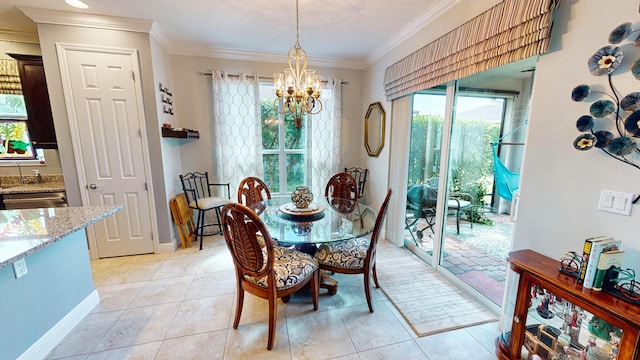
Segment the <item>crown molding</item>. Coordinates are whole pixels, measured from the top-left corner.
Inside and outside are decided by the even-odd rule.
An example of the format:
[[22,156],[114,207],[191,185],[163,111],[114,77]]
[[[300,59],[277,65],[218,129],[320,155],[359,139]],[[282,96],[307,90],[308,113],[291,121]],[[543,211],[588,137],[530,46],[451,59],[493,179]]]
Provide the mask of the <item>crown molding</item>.
[[81,27],[134,32],[149,33],[153,22],[149,20],[116,17],[76,12],[70,12],[35,8],[25,7],[17,7],[36,23],[40,23]]
[[414,21],[408,24],[389,40],[381,45],[371,56],[367,58],[366,67],[370,66],[398,45],[408,39],[434,20],[459,3],[462,0],[441,0],[424,12]]
[[10,30],[6,30],[0,29],[0,41],[15,42],[34,44],[39,44],[39,38],[37,33],[33,32],[27,32]]
[[[288,63],[288,58],[286,54],[276,54],[260,52],[244,51],[217,48],[189,47],[174,47],[170,54],[176,55],[210,57],[228,60],[249,61],[273,63]],[[355,69],[360,70],[364,69],[364,61],[358,61],[338,60],[328,58],[308,57],[309,65],[321,67],[336,68]]]
[[157,22],[153,22],[150,32],[150,36],[158,41],[165,49],[169,54],[174,54],[174,48],[169,38],[166,33]]

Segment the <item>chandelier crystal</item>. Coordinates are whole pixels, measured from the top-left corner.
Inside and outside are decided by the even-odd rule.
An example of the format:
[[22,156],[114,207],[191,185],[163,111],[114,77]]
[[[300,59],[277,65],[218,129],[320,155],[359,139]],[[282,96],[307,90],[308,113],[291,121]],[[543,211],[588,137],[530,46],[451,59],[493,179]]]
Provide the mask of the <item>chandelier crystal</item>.
[[[284,73],[274,73],[274,84],[275,92],[277,97],[274,102],[274,108],[278,113],[283,114],[291,113],[294,118],[296,128],[300,129],[302,126],[302,117],[306,114],[316,114],[320,112],[323,106],[320,97],[320,88],[322,84],[322,77],[315,74],[315,70],[307,69],[308,62],[306,53],[301,47],[299,43],[299,21],[298,0],[296,0],[296,41],[293,47],[289,50],[288,57],[288,62],[289,68],[284,69]],[[281,100],[284,108],[281,110],[278,105]]]

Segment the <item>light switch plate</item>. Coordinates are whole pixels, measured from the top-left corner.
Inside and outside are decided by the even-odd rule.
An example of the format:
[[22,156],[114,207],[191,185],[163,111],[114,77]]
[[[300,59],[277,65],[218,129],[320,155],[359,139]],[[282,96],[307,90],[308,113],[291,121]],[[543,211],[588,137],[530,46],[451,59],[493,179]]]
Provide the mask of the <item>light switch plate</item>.
[[602,190],[601,193],[598,208],[600,210],[622,215],[630,216],[631,212],[633,197],[633,193],[628,193],[618,192],[607,190]]

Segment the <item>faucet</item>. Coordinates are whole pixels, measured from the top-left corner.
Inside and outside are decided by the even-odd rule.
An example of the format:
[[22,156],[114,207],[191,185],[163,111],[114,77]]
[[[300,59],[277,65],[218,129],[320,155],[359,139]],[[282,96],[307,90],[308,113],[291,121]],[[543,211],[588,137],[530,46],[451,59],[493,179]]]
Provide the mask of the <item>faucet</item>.
[[19,171],[19,176],[18,180],[21,185],[25,184],[25,180],[27,180],[23,177],[20,164],[18,162],[14,162],[13,165],[17,166]]

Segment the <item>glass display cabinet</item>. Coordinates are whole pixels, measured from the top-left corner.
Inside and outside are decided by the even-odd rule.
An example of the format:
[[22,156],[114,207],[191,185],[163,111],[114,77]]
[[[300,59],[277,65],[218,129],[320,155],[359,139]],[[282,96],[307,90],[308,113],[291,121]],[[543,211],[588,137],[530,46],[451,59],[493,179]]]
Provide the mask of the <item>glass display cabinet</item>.
[[605,292],[586,289],[577,284],[576,278],[558,271],[559,261],[529,250],[510,252],[509,262],[518,286],[512,286],[514,292],[509,298],[505,307],[513,316],[510,324],[505,325],[506,329],[496,340],[496,353],[498,359],[511,360],[521,359],[526,360],[640,360],[639,344],[640,328],[640,306],[617,298]]

